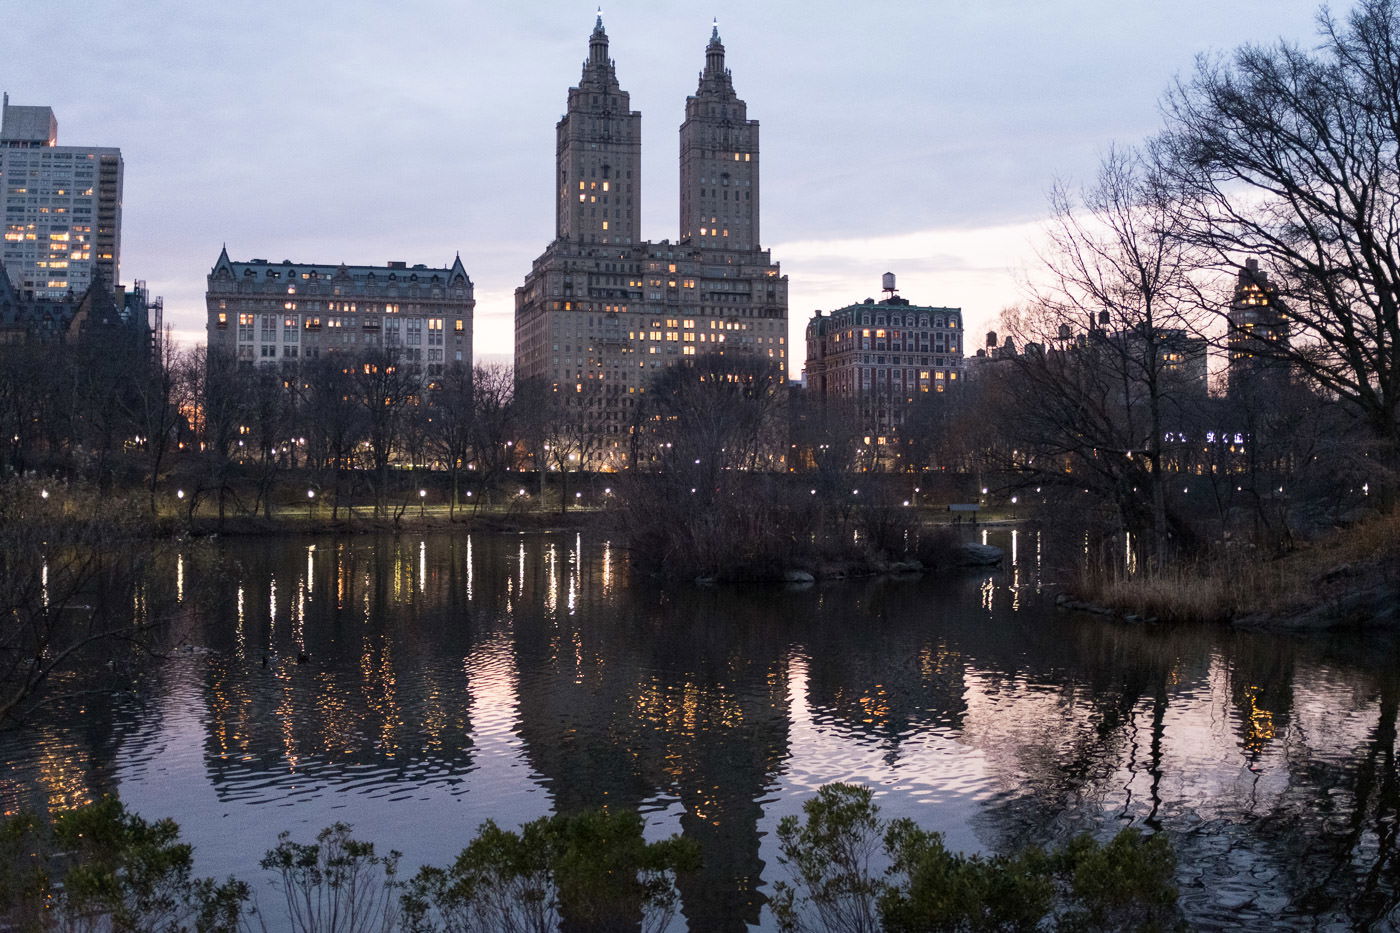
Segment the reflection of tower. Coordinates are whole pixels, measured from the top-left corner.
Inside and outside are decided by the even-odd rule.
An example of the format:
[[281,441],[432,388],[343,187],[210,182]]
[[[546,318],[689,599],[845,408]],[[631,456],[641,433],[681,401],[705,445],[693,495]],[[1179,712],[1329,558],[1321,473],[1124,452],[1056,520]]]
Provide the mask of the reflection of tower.
[[1258,260],[1250,258],[1239,271],[1236,288],[1229,312],[1228,351],[1228,392],[1233,397],[1253,387],[1286,384],[1288,377],[1288,364],[1279,357],[1289,350],[1290,339],[1287,313],[1265,271],[1260,270]]
[[[638,807],[661,798],[679,798],[681,831],[701,847],[702,870],[679,880],[684,910],[692,929],[740,931],[759,920],[761,908],[758,823],[763,811],[760,801],[787,753],[785,640],[773,631],[769,608],[758,601],[716,594],[708,600],[630,602],[580,618],[563,613],[516,617],[522,736],[530,763],[546,780],[560,812],[604,806]],[[532,584],[547,593],[550,581],[529,576]],[[548,574],[548,557],[536,564]]]
[[[898,755],[900,744],[928,727],[960,728],[965,711],[964,692],[964,662],[959,653],[920,628],[884,624],[874,628],[856,642],[839,628],[814,628],[809,633],[808,704],[825,712],[862,737],[880,742],[890,755]],[[884,618],[918,617],[921,607],[927,612],[927,598],[904,591],[873,591],[865,612]]]

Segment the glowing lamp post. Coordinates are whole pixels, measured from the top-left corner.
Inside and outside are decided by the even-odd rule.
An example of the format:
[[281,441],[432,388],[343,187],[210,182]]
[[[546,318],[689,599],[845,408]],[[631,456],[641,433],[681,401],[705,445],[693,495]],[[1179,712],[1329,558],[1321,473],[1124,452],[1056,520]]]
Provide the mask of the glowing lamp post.
[[307,489],[308,507],[308,521],[312,520],[314,516],[315,494],[315,489]]

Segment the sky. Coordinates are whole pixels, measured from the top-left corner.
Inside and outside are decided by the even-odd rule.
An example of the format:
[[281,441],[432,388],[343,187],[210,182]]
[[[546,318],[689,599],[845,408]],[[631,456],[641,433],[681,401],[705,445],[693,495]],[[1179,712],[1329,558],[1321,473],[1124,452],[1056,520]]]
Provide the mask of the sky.
[[[186,343],[203,341],[205,278],[225,243],[233,259],[381,265],[391,259],[446,267],[458,251],[476,286],[475,347],[479,361],[510,361],[514,290],[553,235],[554,128],[586,55],[595,2],[434,0],[227,0],[219,4],[168,0],[0,0],[0,86],[16,105],[51,106],[59,122],[59,145],[119,146],[125,159],[121,276],[165,297],[165,320]],[[793,375],[800,369],[805,323],[816,309],[829,310],[879,294],[881,273],[896,272],[901,294],[917,304],[962,307],[971,334],[994,327],[999,310],[1021,299],[1038,262],[1036,245],[1052,183],[1086,183],[1108,147],[1138,144],[1160,128],[1160,98],[1175,77],[1189,75],[1196,56],[1281,39],[1314,45],[1317,5],[1311,0],[867,0],[863,3],[713,0],[705,6],[661,0],[608,0],[603,13],[620,82],[643,117],[642,236],[675,240],[678,224],[678,130],[687,94],[694,94],[713,18],[718,20],[736,90],[762,127],[762,243],[788,277]]]

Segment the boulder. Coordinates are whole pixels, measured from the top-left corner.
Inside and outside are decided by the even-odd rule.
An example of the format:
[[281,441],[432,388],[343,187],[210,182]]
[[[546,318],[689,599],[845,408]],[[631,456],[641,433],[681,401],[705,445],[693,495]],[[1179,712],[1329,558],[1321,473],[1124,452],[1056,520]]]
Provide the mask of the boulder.
[[954,560],[957,566],[967,567],[990,566],[999,564],[1004,556],[1004,551],[1000,548],[993,546],[974,543],[963,543],[957,548],[954,554]]

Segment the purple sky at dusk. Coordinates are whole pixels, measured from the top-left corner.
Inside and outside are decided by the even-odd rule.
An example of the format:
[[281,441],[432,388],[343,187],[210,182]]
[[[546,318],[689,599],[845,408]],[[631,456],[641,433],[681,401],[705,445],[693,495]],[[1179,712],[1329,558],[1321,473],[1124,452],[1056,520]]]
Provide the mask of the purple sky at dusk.
[[[161,0],[0,0],[0,84],[15,104],[52,106],[58,116],[60,144],[120,146],[126,162],[121,278],[142,279],[166,299],[166,320],[184,341],[203,340],[205,276],[225,241],[233,259],[448,265],[459,250],[476,286],[477,358],[508,360],[512,343],[513,290],[553,234],[554,127],[584,57],[595,10],[590,3],[495,4],[433,0],[193,4]],[[897,272],[902,295],[918,303],[963,306],[967,329],[977,335],[1019,296],[1052,181],[1088,179],[1108,146],[1137,143],[1159,126],[1158,100],[1174,75],[1189,72],[1195,54],[1283,38],[1312,44],[1316,7],[1312,0],[1181,0],[928,3],[714,2],[709,6],[616,0],[603,9],[620,81],[643,116],[643,235],[657,240],[677,235],[678,131],[686,95],[694,91],[712,16],[718,17],[736,89],[762,127],[762,240],[789,277],[793,373],[801,366],[803,326],[815,308],[830,309],[877,294],[881,272]]]

